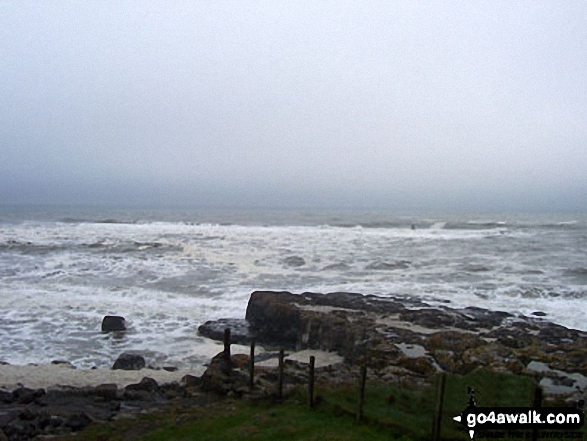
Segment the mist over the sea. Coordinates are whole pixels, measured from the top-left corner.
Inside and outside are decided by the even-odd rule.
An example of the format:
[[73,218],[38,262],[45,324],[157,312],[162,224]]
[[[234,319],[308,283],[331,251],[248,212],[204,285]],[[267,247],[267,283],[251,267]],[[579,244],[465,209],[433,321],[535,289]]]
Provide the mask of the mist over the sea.
[[455,211],[584,211],[587,198],[587,81],[587,4],[583,1],[418,1],[396,2],[364,1],[229,2],[148,1],[140,2],[95,1],[54,3],[24,0],[0,3],[0,203],[81,204],[130,206],[349,209]]

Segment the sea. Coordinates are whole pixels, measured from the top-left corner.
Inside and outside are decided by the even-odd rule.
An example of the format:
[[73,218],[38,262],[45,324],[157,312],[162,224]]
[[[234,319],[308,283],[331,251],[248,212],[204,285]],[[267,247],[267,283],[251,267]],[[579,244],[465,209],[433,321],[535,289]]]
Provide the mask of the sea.
[[[574,213],[420,213],[348,211],[209,209],[140,209],[94,207],[0,206],[0,360],[13,364],[44,363],[64,359],[81,368],[110,367],[121,352],[141,352],[152,366],[175,366],[186,369],[203,365],[222,348],[218,344],[198,335],[197,327],[209,319],[244,318],[249,296],[255,290],[284,290],[292,292],[352,292],[382,296],[415,297],[433,305],[445,305],[456,308],[473,306],[525,315],[544,315],[544,319],[587,332],[587,215]],[[126,318],[128,330],[120,334],[103,334],[100,329],[104,315],[120,315]]]

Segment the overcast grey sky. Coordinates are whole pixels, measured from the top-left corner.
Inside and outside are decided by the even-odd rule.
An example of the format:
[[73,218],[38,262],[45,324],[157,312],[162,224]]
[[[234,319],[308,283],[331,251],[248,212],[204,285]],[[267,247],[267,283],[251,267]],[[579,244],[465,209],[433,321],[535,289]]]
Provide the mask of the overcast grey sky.
[[0,203],[69,203],[381,208],[389,209],[554,210],[585,210],[587,199],[587,1],[574,1],[272,1],[48,1],[0,0]]

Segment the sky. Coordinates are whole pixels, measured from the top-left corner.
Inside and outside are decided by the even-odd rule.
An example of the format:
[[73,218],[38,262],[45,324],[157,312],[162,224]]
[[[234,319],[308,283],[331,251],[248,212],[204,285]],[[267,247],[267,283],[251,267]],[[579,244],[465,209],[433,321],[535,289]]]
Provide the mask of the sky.
[[0,204],[102,204],[106,205],[388,209],[560,211],[585,211],[587,204],[587,4],[584,0],[394,1],[254,1],[66,1],[0,0]]

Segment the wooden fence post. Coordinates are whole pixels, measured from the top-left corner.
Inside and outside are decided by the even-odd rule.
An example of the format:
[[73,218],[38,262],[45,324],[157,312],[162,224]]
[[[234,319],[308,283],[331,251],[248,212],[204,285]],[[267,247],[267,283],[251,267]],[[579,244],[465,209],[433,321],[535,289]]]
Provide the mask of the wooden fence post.
[[359,396],[357,413],[356,418],[357,422],[360,422],[363,418],[363,409],[365,394],[366,374],[367,370],[367,366],[363,365],[360,372],[359,389]]
[[314,380],[315,362],[315,358],[316,357],[312,356],[310,357],[309,374],[308,393],[309,405],[311,410],[314,406]]
[[279,353],[278,382],[278,399],[282,400],[283,394],[283,382],[284,360],[284,350],[280,349]]
[[229,327],[224,330],[224,341],[223,339],[224,347],[223,355],[224,361],[224,367],[227,373],[230,373],[232,369],[231,356],[231,331]]
[[432,435],[432,441],[439,441],[440,439],[443,404],[444,393],[445,389],[446,375],[443,371],[438,378],[437,389],[436,403],[434,416],[433,420]]
[[250,370],[249,385],[250,389],[254,389],[254,379],[255,359],[255,341],[251,341],[250,348]]

